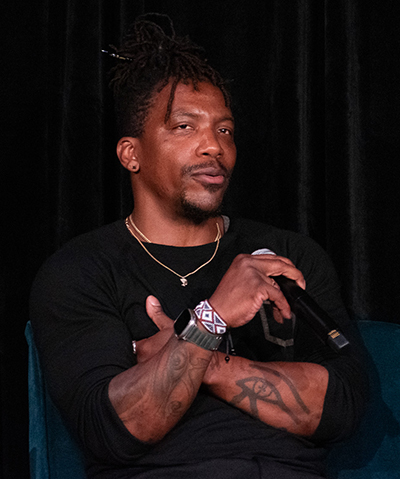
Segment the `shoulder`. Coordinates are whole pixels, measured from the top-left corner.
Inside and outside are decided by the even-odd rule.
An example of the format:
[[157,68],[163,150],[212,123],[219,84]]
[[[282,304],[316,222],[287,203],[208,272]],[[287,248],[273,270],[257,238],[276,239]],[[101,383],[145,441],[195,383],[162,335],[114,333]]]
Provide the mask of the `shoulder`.
[[129,246],[129,237],[125,236],[123,220],[120,220],[74,238],[66,243],[46,260],[39,270],[33,283],[31,295],[36,295],[40,292],[46,294],[50,292],[59,294],[61,289],[68,284],[70,288],[76,288],[79,283],[89,285],[95,277],[97,282],[102,278],[109,278],[112,274],[112,270],[117,268],[125,251]]
[[61,252],[68,251],[90,250],[99,251],[113,250],[113,248],[118,247],[124,242],[129,235],[125,235],[126,229],[123,220],[118,220],[118,221],[108,224],[86,233],[80,235],[72,239],[62,246],[59,251],[55,253],[56,255]]
[[121,220],[101,227],[89,232],[80,235],[70,240],[62,246],[45,261],[43,267],[47,267],[61,263],[67,262],[68,265],[74,260],[78,261],[83,260],[100,260],[104,257],[111,257],[119,254],[121,249],[128,243],[126,239],[123,221]]
[[[302,256],[309,253],[325,255],[323,248],[311,238],[309,236],[296,232],[275,227],[275,226],[243,218],[236,218],[231,220],[231,224],[232,232],[238,236],[244,247],[250,250],[253,248],[258,249],[267,248],[276,254],[289,257],[292,256]],[[250,251],[245,251],[250,253],[255,250]]]

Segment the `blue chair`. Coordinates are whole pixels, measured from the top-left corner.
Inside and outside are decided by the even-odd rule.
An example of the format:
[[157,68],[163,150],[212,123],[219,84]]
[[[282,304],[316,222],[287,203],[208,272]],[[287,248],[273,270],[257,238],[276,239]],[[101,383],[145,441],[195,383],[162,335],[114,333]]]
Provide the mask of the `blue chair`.
[[368,368],[370,379],[370,401],[366,414],[358,431],[352,438],[334,447],[330,454],[328,464],[330,473],[329,477],[333,479],[393,479],[400,478],[400,352],[400,325],[377,321],[357,321],[358,326],[369,356]]
[[[334,447],[329,455],[328,468],[329,479],[391,479],[400,478],[400,369],[399,365],[400,343],[400,325],[391,323],[368,321],[359,321],[358,325],[370,357],[369,369],[371,378],[371,401],[366,415],[357,434],[349,440]],[[29,445],[31,472],[31,479],[85,479],[84,461],[78,446],[65,427],[58,411],[48,395],[41,371],[36,348],[33,340],[31,326],[28,322],[25,332],[29,347]]]
[[30,322],[28,322],[25,331],[29,349],[28,365],[29,405],[29,443],[30,475],[31,479],[86,479],[83,456],[75,440],[71,437],[62,420],[59,412],[48,394],[40,366],[37,350],[34,341]]

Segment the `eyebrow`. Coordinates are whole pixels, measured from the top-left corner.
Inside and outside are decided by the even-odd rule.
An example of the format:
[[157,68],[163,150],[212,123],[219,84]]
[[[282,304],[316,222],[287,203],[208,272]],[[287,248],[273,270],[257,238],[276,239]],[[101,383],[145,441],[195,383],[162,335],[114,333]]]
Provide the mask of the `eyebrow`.
[[[176,110],[171,113],[170,118],[175,118],[181,116],[196,119],[200,118],[201,115],[196,113],[188,112],[184,110]],[[232,115],[228,115],[218,119],[218,122],[231,121],[229,122],[235,123],[234,119]]]

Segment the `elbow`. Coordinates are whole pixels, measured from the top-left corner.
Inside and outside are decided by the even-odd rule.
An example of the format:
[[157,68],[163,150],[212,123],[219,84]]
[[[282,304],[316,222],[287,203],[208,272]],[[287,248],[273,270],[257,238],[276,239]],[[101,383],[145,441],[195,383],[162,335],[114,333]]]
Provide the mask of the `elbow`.
[[126,429],[135,439],[148,446],[153,446],[160,442],[164,438],[168,431],[163,426],[165,425],[154,422],[151,416],[145,412],[142,413],[136,410],[132,413],[131,411],[116,411],[117,415]]
[[358,370],[358,377],[354,378],[338,373],[330,371],[328,388],[320,423],[311,438],[314,442],[327,443],[335,443],[351,437],[357,430],[365,413],[368,401],[368,391],[367,382],[363,380],[364,376],[360,370]]

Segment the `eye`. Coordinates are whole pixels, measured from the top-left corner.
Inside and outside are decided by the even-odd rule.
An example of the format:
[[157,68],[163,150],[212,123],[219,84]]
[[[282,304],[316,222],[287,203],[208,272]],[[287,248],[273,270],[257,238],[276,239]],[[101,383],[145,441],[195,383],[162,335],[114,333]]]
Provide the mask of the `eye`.
[[233,136],[233,131],[231,129],[227,128],[220,128],[219,130],[222,134],[227,135]]
[[176,127],[179,130],[186,130],[190,128],[190,125],[186,124],[181,124]]

